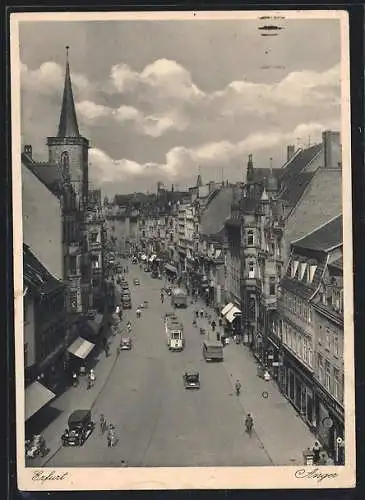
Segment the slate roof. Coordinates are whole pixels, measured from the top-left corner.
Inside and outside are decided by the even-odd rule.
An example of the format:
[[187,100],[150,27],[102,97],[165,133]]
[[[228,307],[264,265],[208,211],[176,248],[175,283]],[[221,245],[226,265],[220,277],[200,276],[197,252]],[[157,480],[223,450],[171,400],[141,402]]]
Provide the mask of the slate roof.
[[21,156],[23,164],[54,194],[58,196],[62,190],[63,180],[59,169],[57,165],[52,164],[48,163],[41,163],[33,161],[27,154],[23,153]]
[[35,256],[27,245],[23,244],[23,276],[24,284],[40,294],[48,294],[64,286],[63,282],[55,278]]
[[321,143],[305,149],[299,150],[281,171],[281,175],[279,178],[281,189],[280,197],[287,202],[288,205],[295,206],[299,200],[314,175],[314,172],[304,172],[304,170],[307,166],[320,152],[322,148],[322,144]]
[[332,267],[336,269],[343,270],[343,259],[342,257],[333,262],[328,264],[329,267]]
[[293,247],[296,249],[303,249],[327,252],[331,249],[342,244],[343,240],[342,227],[342,215],[339,215],[320,227],[316,229],[299,240],[293,242]]
[[297,176],[314,158],[321,151],[322,147],[322,143],[320,143],[307,148],[299,150],[285,166],[281,170],[280,182],[287,187],[291,182],[291,181],[295,180]]
[[211,198],[201,214],[201,226],[200,231],[202,235],[214,235],[220,233],[224,226],[226,220],[231,216],[231,205],[233,201],[233,189],[230,187],[223,187],[215,193],[214,197]]

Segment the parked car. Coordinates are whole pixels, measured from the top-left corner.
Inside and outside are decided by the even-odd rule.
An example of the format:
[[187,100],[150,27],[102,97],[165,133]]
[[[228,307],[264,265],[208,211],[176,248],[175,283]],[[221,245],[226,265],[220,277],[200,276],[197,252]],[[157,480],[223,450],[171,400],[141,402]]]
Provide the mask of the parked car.
[[120,346],[120,350],[131,350],[132,348],[132,339],[129,337],[125,337],[121,339]]
[[138,279],[134,279],[133,283],[135,284],[133,285],[138,285],[136,286],[140,285],[140,280]]
[[186,370],[183,376],[184,385],[185,389],[200,389],[200,379],[199,372],[195,370]]
[[68,427],[62,435],[61,439],[63,446],[82,446],[86,440],[94,430],[95,424],[92,420],[90,410],[75,410],[70,416],[68,420]]

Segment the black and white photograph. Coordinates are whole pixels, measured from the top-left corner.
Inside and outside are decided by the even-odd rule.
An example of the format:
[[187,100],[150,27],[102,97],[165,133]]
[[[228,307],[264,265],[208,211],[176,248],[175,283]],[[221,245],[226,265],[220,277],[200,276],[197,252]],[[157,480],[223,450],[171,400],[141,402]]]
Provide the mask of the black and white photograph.
[[19,13],[11,15],[12,150],[18,486],[23,490],[91,490],[259,488],[341,488],[355,485],[355,431],[350,112],[349,33],[347,13],[340,11],[252,11],[248,12],[144,13]]

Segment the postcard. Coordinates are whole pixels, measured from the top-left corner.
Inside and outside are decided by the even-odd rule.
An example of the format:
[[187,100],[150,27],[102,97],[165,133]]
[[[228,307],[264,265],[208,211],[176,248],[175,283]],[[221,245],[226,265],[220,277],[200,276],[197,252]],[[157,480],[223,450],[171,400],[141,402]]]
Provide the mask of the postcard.
[[12,154],[16,371],[17,453],[18,489],[25,491],[323,488],[355,487],[355,428],[349,43],[348,13],[338,10],[228,12],[91,12],[13,13],[10,20],[11,54]]

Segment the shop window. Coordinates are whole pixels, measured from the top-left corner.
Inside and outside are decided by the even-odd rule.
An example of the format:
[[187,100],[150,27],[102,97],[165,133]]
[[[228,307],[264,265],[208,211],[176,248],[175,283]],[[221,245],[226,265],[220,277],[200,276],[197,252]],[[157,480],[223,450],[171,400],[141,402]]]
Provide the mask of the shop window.
[[313,365],[313,354],[312,347],[310,342],[308,342],[308,365],[312,367]]
[[298,355],[302,360],[303,358],[303,344],[305,340],[301,335],[298,335]]
[[330,393],[331,389],[331,366],[329,362],[327,361],[326,360],[325,367],[325,387]]

